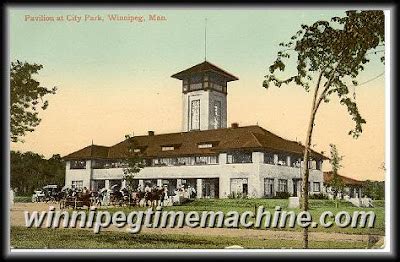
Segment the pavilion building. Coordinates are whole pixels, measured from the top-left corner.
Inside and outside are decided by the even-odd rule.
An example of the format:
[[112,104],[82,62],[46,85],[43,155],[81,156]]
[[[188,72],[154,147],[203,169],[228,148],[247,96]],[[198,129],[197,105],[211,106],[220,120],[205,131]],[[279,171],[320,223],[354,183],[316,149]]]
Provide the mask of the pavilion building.
[[[282,192],[299,197],[301,190],[301,171],[304,166],[302,159],[304,148],[300,143],[285,139],[257,125],[243,126],[234,123],[227,127],[227,90],[229,82],[239,80],[235,76],[209,62],[205,61],[171,76],[182,81],[182,132],[159,134],[149,130],[147,135],[136,136],[133,150],[130,138],[111,146],[90,145],[64,157],[66,164],[66,186],[87,187],[93,190],[112,187],[115,183],[123,187],[126,183],[123,179],[126,166],[124,160],[131,151],[143,158],[145,166],[135,177],[135,184],[140,185],[167,185],[171,194],[178,186],[194,187],[198,198],[224,198],[235,195],[246,195],[250,197],[273,197]],[[322,154],[312,150],[308,164],[310,168],[309,188],[310,194],[322,193],[323,181],[322,162],[327,158]]]

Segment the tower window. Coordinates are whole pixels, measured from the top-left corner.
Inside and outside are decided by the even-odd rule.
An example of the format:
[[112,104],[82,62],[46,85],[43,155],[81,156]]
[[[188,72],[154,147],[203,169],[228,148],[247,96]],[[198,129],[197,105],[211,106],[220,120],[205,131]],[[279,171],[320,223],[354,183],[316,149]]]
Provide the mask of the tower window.
[[200,128],[200,100],[198,99],[196,100],[192,100],[191,103],[191,130],[199,130]]
[[214,122],[214,129],[222,128],[221,127],[221,101],[215,101],[214,104],[214,110],[213,114]]

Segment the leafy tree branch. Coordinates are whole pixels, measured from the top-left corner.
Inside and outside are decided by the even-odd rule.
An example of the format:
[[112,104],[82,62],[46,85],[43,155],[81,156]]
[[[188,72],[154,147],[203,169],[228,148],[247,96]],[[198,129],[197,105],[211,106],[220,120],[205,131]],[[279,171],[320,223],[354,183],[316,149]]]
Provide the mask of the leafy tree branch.
[[35,128],[40,124],[41,120],[38,115],[39,114],[38,109],[46,110],[48,106],[48,101],[43,99],[47,94],[56,94],[56,87],[49,89],[40,85],[41,84],[32,77],[36,74],[44,67],[37,63],[31,64],[17,60],[17,61],[11,63],[10,74],[10,136],[12,142],[25,142],[20,138],[26,135],[26,132],[33,132]]

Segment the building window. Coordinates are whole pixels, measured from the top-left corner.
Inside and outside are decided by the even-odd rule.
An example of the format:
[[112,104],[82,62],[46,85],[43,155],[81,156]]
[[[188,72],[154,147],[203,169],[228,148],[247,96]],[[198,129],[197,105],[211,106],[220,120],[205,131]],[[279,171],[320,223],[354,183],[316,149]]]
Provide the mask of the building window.
[[313,191],[316,192],[320,192],[320,183],[318,182],[314,182],[313,185]]
[[295,159],[295,157],[291,158],[293,159],[291,164],[293,168],[294,167],[299,168],[301,167],[301,162],[302,164],[301,158],[299,158]]
[[192,165],[194,164],[194,160],[193,157],[178,157],[177,160],[176,165]]
[[101,189],[105,188],[105,180],[92,180],[92,190],[96,191],[100,191]]
[[231,179],[231,192],[232,196],[243,196],[248,195],[248,181],[246,177],[245,179],[239,178],[240,179],[234,178],[236,179]]
[[264,163],[269,164],[274,164],[274,154],[270,153],[264,153]]
[[264,181],[264,195],[267,197],[273,197],[274,195],[274,179],[272,178],[265,178]]
[[174,150],[174,146],[162,146],[162,151],[170,151]]
[[213,111],[214,119],[214,129],[222,128],[221,127],[221,101],[215,101],[214,104],[214,113]]
[[321,170],[322,166],[322,160],[321,162],[320,160],[316,162],[316,168],[317,170]]
[[196,100],[192,100],[191,103],[191,130],[199,130],[200,128],[200,100],[198,99]]
[[278,182],[278,192],[288,192],[288,181],[285,179],[279,179]]
[[196,156],[194,157],[187,157],[167,158],[163,158],[153,159],[152,161],[152,165],[155,166],[171,166],[192,165],[201,165],[218,164],[218,156]]
[[79,190],[83,188],[83,180],[78,180],[76,181],[72,181],[71,183],[71,187],[76,189],[80,189]]
[[210,85],[210,89],[211,88],[217,91],[222,92],[226,92],[226,80],[222,77],[216,74],[211,74],[209,78]]
[[314,160],[310,160],[309,159],[308,164],[309,169],[316,169],[316,162],[318,162]]
[[201,75],[192,75],[190,79],[189,87],[190,91],[199,90],[203,88],[203,76]]
[[84,160],[72,160],[74,161],[70,161],[70,169],[86,169],[86,161]]
[[286,155],[278,154],[278,165],[285,166],[288,164],[287,161],[287,157]]
[[227,162],[228,164],[235,163],[252,163],[252,152],[231,152],[233,153],[228,153],[227,158]]
[[218,162],[218,157],[216,156],[196,156],[195,159],[195,163],[196,165],[207,164],[217,164]]
[[107,160],[95,160],[91,163],[93,163],[92,166],[93,169],[99,169],[110,168],[111,166],[111,162]]
[[203,148],[212,148],[213,146],[213,144],[211,143],[205,143],[203,144],[198,144],[198,148],[202,149]]
[[109,180],[109,185],[111,189],[117,188],[121,188],[122,184],[122,180],[120,179],[115,179],[113,180]]

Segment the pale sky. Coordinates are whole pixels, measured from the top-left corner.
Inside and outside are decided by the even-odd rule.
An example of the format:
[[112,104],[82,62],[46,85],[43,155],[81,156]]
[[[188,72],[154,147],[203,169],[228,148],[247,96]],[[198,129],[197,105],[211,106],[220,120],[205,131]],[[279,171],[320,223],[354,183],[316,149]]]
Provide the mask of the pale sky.
[[[59,152],[62,156],[91,144],[111,146],[123,140],[126,134],[142,135],[153,129],[157,134],[181,131],[182,94],[180,81],[170,78],[172,74],[204,61],[204,22],[207,17],[207,60],[237,76],[239,80],[228,84],[228,123],[237,122],[242,126],[256,124],[287,139],[304,141],[312,97],[301,88],[292,86],[265,90],[262,86],[263,78],[279,50],[279,43],[287,40],[299,29],[301,24],[344,15],[344,10],[321,11],[252,9],[240,10],[209,10],[168,9],[162,10],[140,9],[9,9],[10,29],[10,61],[19,60],[38,63],[45,65],[36,78],[46,87],[58,86],[57,94],[48,97],[49,105],[48,110],[40,112],[41,124],[24,138],[26,143],[11,143],[11,150],[32,151],[48,157]],[[359,110],[367,122],[360,138],[356,140],[346,133],[355,126],[345,108],[335,98],[328,104],[323,104],[318,112],[313,140],[314,150],[323,151],[329,157],[329,143],[336,144],[340,154],[344,155],[340,174],[357,179],[384,180],[384,173],[380,168],[384,160],[385,126],[384,76],[375,79],[355,88]],[[104,21],[57,21],[51,22],[25,21],[25,16],[80,16],[84,19],[85,14],[104,17]],[[359,82],[363,83],[384,72],[384,65],[374,60],[360,77]],[[145,16],[146,22],[108,21],[108,14]],[[150,14],[164,15],[168,20],[155,22],[147,21]],[[325,162],[324,169],[329,170],[330,164]]]

